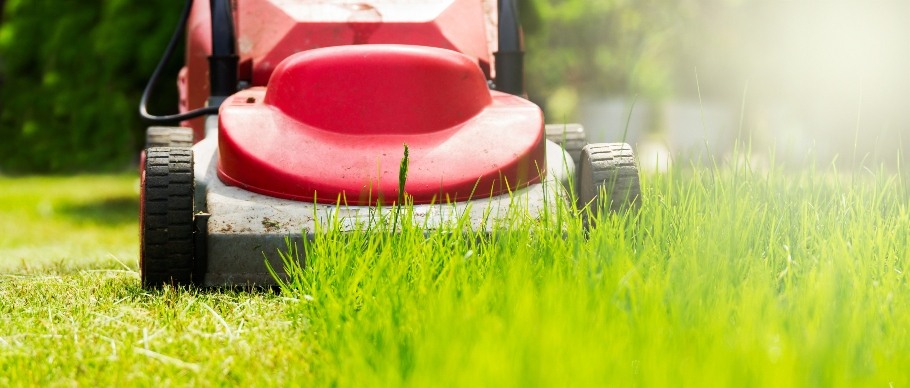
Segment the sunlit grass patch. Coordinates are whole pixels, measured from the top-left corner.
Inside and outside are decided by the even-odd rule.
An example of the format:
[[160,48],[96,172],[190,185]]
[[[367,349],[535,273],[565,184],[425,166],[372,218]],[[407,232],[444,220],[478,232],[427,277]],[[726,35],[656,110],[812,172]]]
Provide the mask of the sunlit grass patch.
[[[20,249],[38,260],[25,271],[16,260],[0,273],[0,385],[181,385],[432,386],[905,386],[910,384],[910,287],[906,275],[910,245],[909,194],[900,175],[878,170],[844,174],[809,170],[794,172],[676,166],[668,174],[643,176],[642,206],[626,213],[601,215],[587,235],[571,207],[551,208],[545,217],[531,218],[517,214],[502,228],[472,234],[463,224],[428,232],[410,220],[408,206],[401,207],[401,224],[378,224],[363,232],[343,233],[328,228],[299,250],[307,266],[293,267],[282,292],[182,289],[142,290],[135,269],[136,236],[132,210],[115,199],[135,195],[133,176],[107,177],[0,179],[0,208],[4,230],[0,252],[6,266],[9,252]],[[54,210],[44,219],[39,204],[46,199]],[[121,249],[123,266],[104,257]],[[23,220],[10,230],[8,214]],[[61,234],[45,241],[47,229]],[[63,251],[49,255],[42,247]]]
[[134,174],[111,176],[31,177],[0,177],[0,273],[42,271],[52,268],[64,271],[89,265],[110,268],[135,268],[138,249],[138,181]]
[[50,386],[73,385],[107,386],[130,385],[165,386],[183,385],[200,386],[229,384],[252,385],[283,385],[295,381],[311,381],[309,338],[300,335],[283,313],[288,301],[268,292],[247,292],[228,290],[213,292],[168,287],[155,291],[141,290],[137,276],[117,271],[80,270],[65,274],[0,276],[0,386]]
[[[290,278],[282,290],[302,302],[290,310],[291,318],[307,321],[320,355],[314,368],[317,379],[355,385],[368,381],[423,385],[438,383],[440,375],[454,385],[660,385],[846,386],[908,383],[910,309],[910,287],[905,277],[910,233],[906,193],[899,178],[883,173],[861,173],[846,180],[836,173],[695,169],[645,177],[643,206],[635,211],[601,217],[587,239],[580,223],[566,207],[559,218],[529,219],[490,234],[464,235],[404,228],[399,234],[365,232],[344,234],[328,231],[286,259]],[[305,268],[294,264],[305,256]]]

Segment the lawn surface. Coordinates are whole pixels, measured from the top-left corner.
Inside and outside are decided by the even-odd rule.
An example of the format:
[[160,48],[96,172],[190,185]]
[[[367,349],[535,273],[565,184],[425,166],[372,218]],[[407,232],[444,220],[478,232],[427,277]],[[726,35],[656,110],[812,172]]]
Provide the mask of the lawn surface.
[[644,178],[643,206],[636,211],[602,218],[587,239],[578,221],[563,211],[543,220],[523,220],[494,238],[437,233],[425,238],[419,229],[406,227],[398,234],[327,234],[305,247],[307,269],[291,268],[292,276],[283,293],[267,292],[176,290],[141,290],[137,269],[136,180],[131,176],[85,176],[69,178],[0,178],[0,385],[144,385],[461,386],[908,386],[910,379],[910,287],[906,275],[910,245],[909,193],[902,180],[885,172],[843,177],[834,173],[756,173],[695,168]]

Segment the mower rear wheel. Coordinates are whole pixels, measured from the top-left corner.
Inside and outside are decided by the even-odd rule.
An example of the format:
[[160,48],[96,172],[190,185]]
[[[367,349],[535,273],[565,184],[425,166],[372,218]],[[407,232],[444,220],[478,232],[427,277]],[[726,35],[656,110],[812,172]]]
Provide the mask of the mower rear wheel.
[[580,166],[577,176],[578,198],[578,210],[589,208],[591,214],[595,216],[604,209],[614,212],[634,207],[640,203],[640,185],[639,176],[631,146],[625,143],[597,143],[584,146],[580,158]]
[[190,148],[193,144],[193,132],[191,128],[179,127],[152,126],[147,129],[146,134],[146,144],[145,148],[161,147],[182,148]]
[[194,228],[193,199],[194,191],[193,154],[191,149],[181,148],[156,147],[147,149],[145,164],[141,174],[140,205],[140,274],[143,287],[150,288],[158,287],[164,284],[181,285],[191,285],[194,265]]
[[576,171],[579,166],[581,151],[588,144],[585,130],[581,124],[569,123],[571,124],[551,124],[545,125],[545,133],[547,139],[561,146],[564,150],[568,152],[576,166]]

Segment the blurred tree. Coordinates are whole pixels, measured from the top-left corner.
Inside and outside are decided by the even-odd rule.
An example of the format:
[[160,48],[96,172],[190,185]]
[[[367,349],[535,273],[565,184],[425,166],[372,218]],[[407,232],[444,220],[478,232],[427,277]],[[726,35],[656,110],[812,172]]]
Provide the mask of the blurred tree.
[[[48,0],[10,0],[5,2],[0,34],[0,56],[3,60],[2,76],[4,81],[0,90],[0,170],[7,172],[64,172],[121,169],[129,164],[139,146],[141,127],[135,107],[138,96],[163,49],[179,14],[179,6],[170,1],[90,0],[76,2]],[[162,97],[172,107],[176,92],[172,90],[171,95]]]
[[547,104],[549,114],[558,121],[574,119],[575,110],[579,95],[607,96],[612,95],[639,95],[647,99],[658,100],[669,94],[672,89],[671,74],[674,69],[673,60],[677,54],[675,38],[690,16],[696,12],[700,3],[695,0],[673,1],[656,0],[525,0],[522,17],[526,28],[528,89],[530,95]]

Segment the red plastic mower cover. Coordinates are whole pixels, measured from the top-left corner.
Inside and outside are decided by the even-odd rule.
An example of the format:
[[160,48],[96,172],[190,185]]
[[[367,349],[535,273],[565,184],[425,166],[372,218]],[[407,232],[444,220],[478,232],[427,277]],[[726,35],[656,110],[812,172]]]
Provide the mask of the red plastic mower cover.
[[[234,2],[240,79],[247,81],[253,86],[265,86],[275,68],[282,60],[295,53],[323,47],[363,44],[404,44],[437,47],[461,52],[473,58],[487,73],[488,78],[493,78],[493,52],[497,51],[496,0],[368,0],[352,2],[337,1],[277,0],[243,0]],[[187,25],[187,61],[178,83],[181,94],[181,112],[204,107],[209,96],[208,58],[211,54],[211,26],[208,0],[196,0]],[[202,118],[191,121],[198,141],[204,137]]]
[[225,183],[270,196],[312,202],[360,205],[390,204],[398,198],[398,178],[404,143],[410,147],[410,163],[405,190],[417,204],[442,203],[494,196],[539,182],[546,169],[542,111],[535,104],[518,97],[489,90],[483,72],[471,58],[453,51],[427,47],[399,45],[360,45],[316,49],[292,55],[277,66],[266,88],[253,88],[237,93],[222,105],[219,117],[219,176]]

